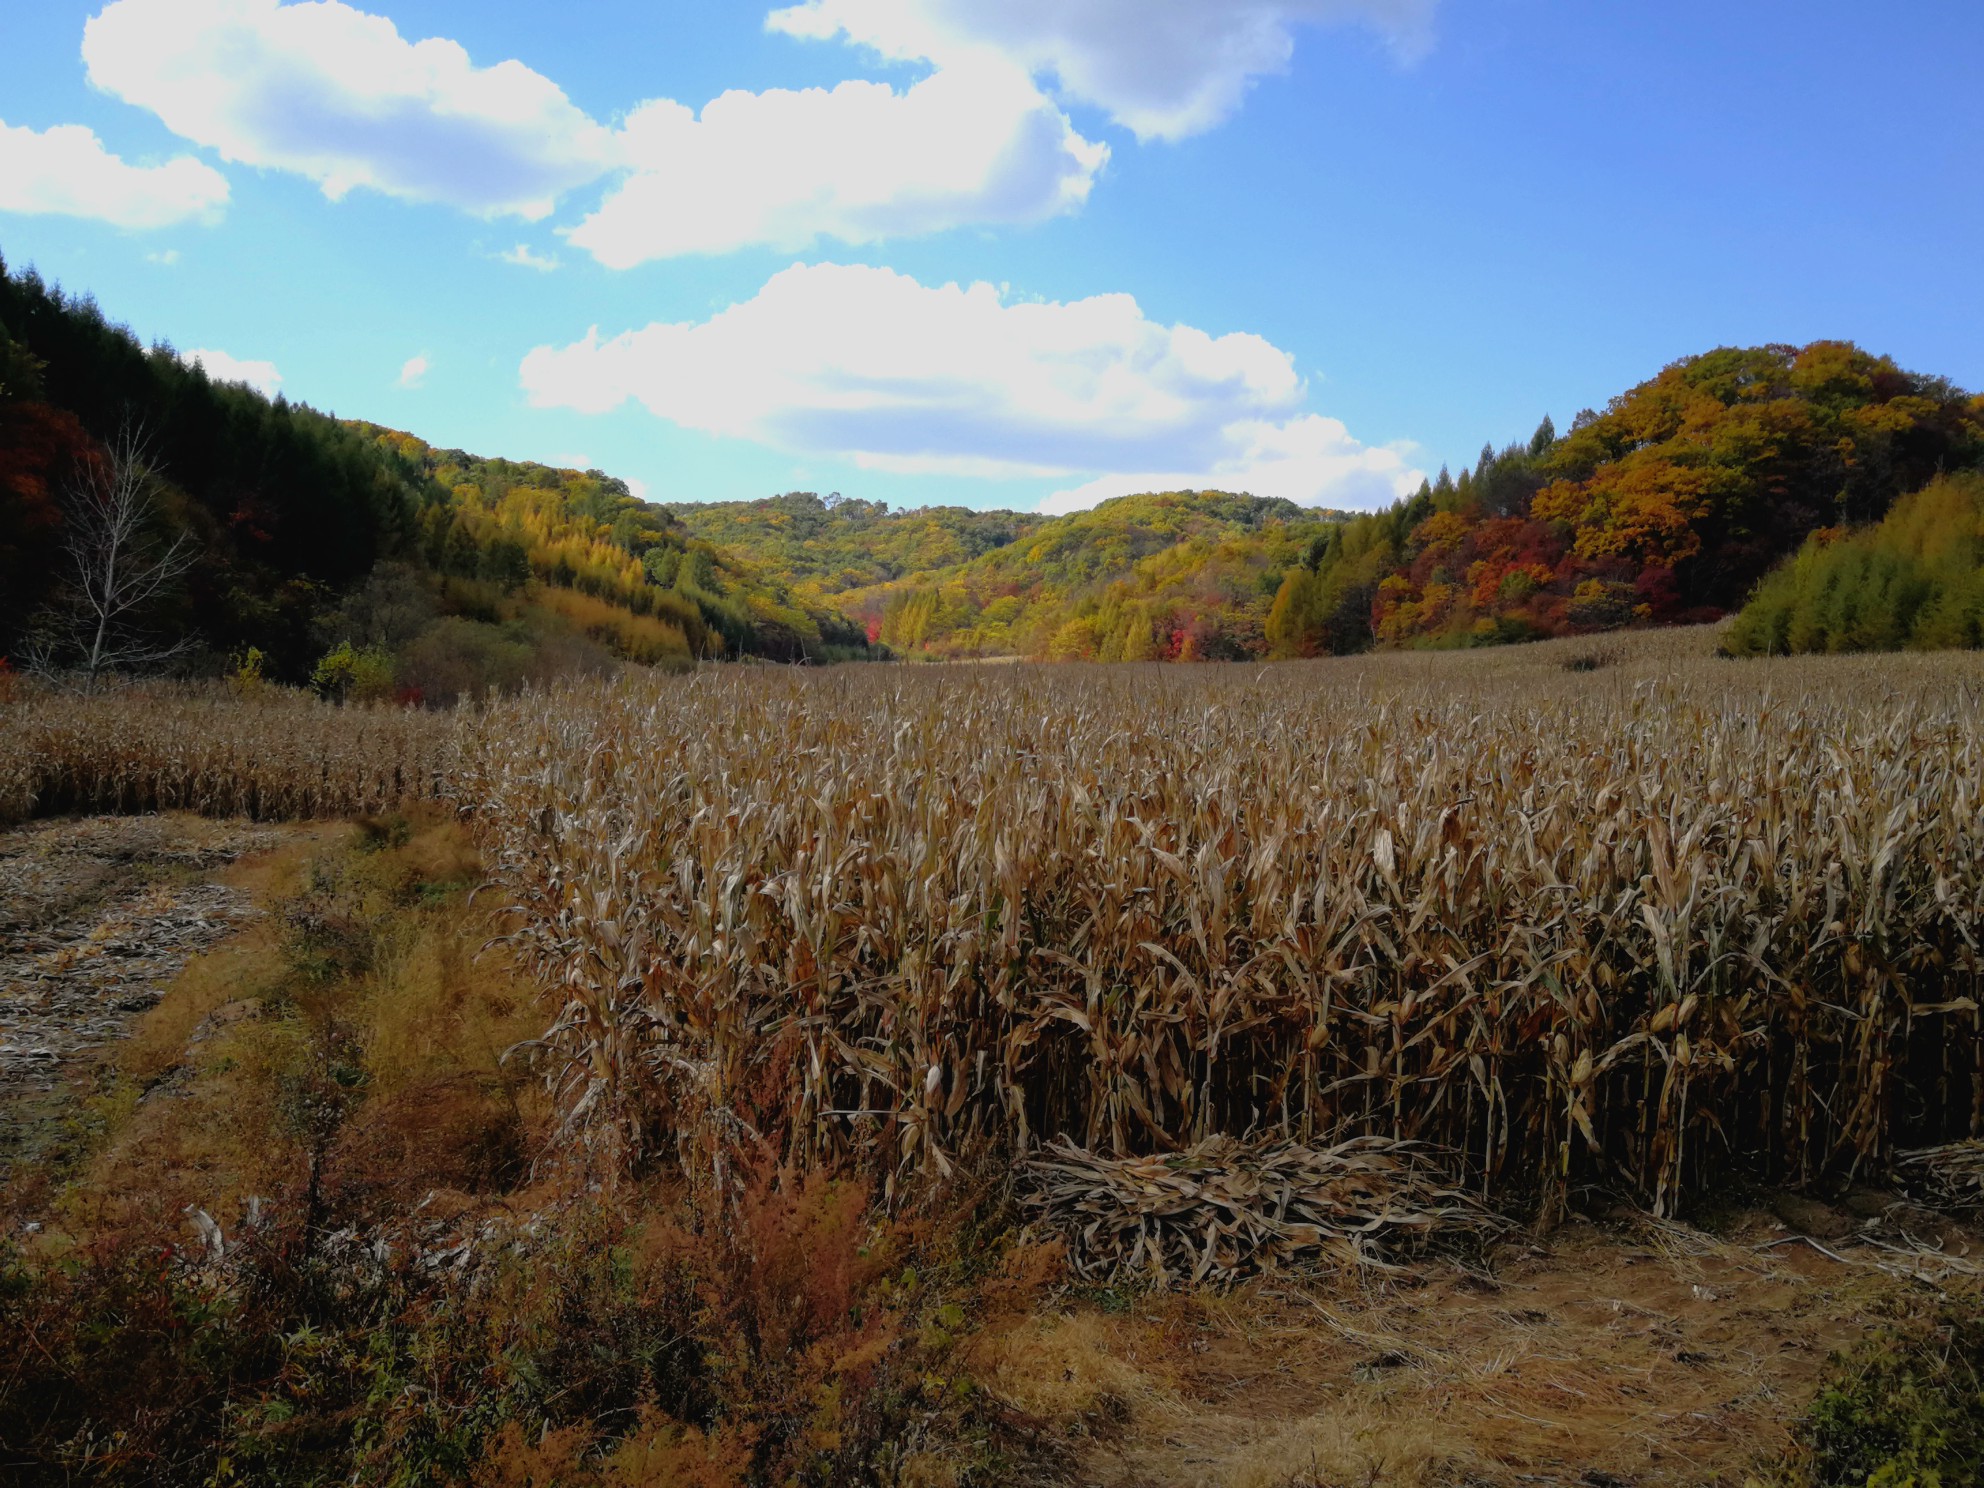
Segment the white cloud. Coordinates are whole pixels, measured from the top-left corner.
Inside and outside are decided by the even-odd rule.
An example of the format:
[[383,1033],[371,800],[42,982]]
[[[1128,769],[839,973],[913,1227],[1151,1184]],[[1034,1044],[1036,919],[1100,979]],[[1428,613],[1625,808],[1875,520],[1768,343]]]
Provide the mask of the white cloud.
[[1218,490],[1279,497],[1308,505],[1367,510],[1383,507],[1415,490],[1426,476],[1410,462],[1415,451],[1408,445],[1369,446],[1354,440],[1339,420],[1309,413],[1281,423],[1263,420],[1238,421],[1222,431],[1227,453],[1197,470],[1110,474],[1052,494],[1038,509],[1051,515],[1083,509],[1113,497],[1152,491]]
[[1427,45],[1436,0],[997,0],[806,0],[771,13],[768,28],[795,36],[822,39],[841,37],[893,59],[930,62],[942,68],[962,58],[993,51],[1036,75],[1053,75],[1066,97],[1099,107],[1142,139],[1177,139],[1209,129],[1235,110],[1255,78],[1284,70],[1293,51],[1295,30],[1304,25],[1358,22],[1375,28],[1406,56]]
[[297,172],[315,180],[332,200],[360,186],[409,200],[444,202],[476,213],[540,218],[550,212],[559,193],[600,177],[615,161],[612,134],[570,102],[556,85],[516,60],[478,68],[459,44],[442,38],[407,42],[390,21],[332,0],[283,5],[276,0],[116,0],[86,24],[82,49],[92,85],[158,115],[176,134],[215,149],[230,161]]
[[[988,50],[952,56],[935,73],[903,89],[855,80],[830,89],[727,91],[697,111],[664,97],[640,104],[612,131],[584,113],[551,81],[516,60],[479,68],[453,40],[405,40],[391,21],[334,0],[115,0],[86,25],[83,52],[93,85],[157,114],[172,130],[237,162],[305,174],[333,200],[360,186],[409,200],[442,202],[481,214],[543,218],[562,193],[610,175],[618,178],[602,205],[569,233],[572,241],[612,267],[759,245],[794,251],[824,237],[857,244],[967,225],[1032,223],[1081,206],[1107,157],[1107,147],[1084,139],[1020,66]],[[521,266],[548,270],[557,261],[521,245],[500,256]]]
[[187,155],[156,166],[133,166],[107,150],[91,129],[78,125],[59,125],[42,132],[0,123],[0,211],[28,214],[60,214],[94,219],[131,229],[154,229],[194,220],[216,222],[230,197],[227,180],[210,166]]
[[218,382],[245,383],[270,397],[276,395],[283,378],[273,363],[266,360],[244,360],[215,349],[194,349],[181,353],[181,360],[189,365],[198,364],[203,366],[209,378]]
[[697,113],[669,99],[653,100],[632,111],[620,135],[626,159],[635,171],[568,237],[608,266],[622,269],[655,258],[763,245],[794,252],[824,236],[858,244],[976,224],[1030,224],[1080,207],[1108,156],[1107,146],[1085,140],[1022,70],[992,56],[942,68],[900,92],[881,82],[849,81],[830,89],[725,92]]
[[161,251],[149,252],[144,256],[147,262],[162,266],[174,266],[180,261],[180,251],[176,249],[167,249]]
[[555,271],[560,265],[560,260],[554,256],[539,254],[527,244],[519,243],[512,248],[499,253],[495,256],[502,262],[543,272]]
[[[654,324],[602,340],[596,328],[578,343],[532,350],[519,372],[531,403],[602,414],[632,399],[681,427],[754,441],[795,455],[840,457],[871,469],[972,478],[1085,478],[1099,501],[1110,478],[1136,488],[1233,485],[1303,500],[1369,500],[1380,482],[1405,480],[1403,454],[1358,446],[1337,422],[1301,413],[1305,388],[1288,355],[1258,336],[1154,323],[1129,295],[1104,295],[1067,303],[1013,301],[989,284],[928,286],[884,268],[795,264],[772,278],[757,295],[698,323]],[[1187,478],[1143,472],[1195,472]]]
[[431,366],[429,359],[425,354],[419,354],[408,359],[403,365],[398,376],[398,385],[403,388],[416,388],[422,384]]

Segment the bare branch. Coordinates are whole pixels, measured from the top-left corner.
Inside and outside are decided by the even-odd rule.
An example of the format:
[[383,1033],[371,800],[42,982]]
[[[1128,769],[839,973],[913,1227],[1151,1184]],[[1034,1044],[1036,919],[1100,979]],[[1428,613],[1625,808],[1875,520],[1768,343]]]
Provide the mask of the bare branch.
[[74,673],[88,692],[105,674],[154,668],[189,648],[191,637],[161,637],[150,628],[148,611],[198,560],[198,547],[183,533],[161,548],[158,538],[157,478],[152,442],[142,424],[127,421],[100,456],[81,461],[63,492],[64,548],[68,561],[63,592],[40,618],[24,654],[31,668],[48,673]]

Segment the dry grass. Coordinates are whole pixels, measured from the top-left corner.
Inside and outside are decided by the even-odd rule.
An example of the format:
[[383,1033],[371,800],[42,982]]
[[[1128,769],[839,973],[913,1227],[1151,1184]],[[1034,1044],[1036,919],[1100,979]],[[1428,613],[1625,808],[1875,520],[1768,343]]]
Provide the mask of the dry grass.
[[362,1071],[361,1100],[329,1140],[324,1157],[330,1179],[412,1203],[430,1189],[480,1191],[505,1185],[477,1167],[493,1154],[516,1166],[545,1117],[538,1091],[501,1063],[502,1052],[534,1029],[536,997],[500,952],[478,958],[487,927],[461,903],[480,867],[459,826],[431,814],[408,827],[397,845],[349,828],[312,828],[275,853],[228,870],[269,911],[263,919],[191,964],[117,1051],[110,1137],[72,1201],[111,1210],[194,1204],[231,1217],[249,1194],[271,1194],[312,1134],[298,1128],[297,1095],[328,1061]]
[[[188,963],[163,999],[140,1017],[116,1049],[115,1068],[121,1081],[133,1094],[152,1089],[183,1061],[187,1044],[217,1010],[265,992],[279,973],[279,927],[262,920]],[[261,906],[299,893],[310,858],[328,848],[334,828],[301,829],[277,850],[231,865],[219,879],[248,891]]]
[[1914,1327],[1934,1318],[1937,1292],[1868,1267],[1839,1264],[1806,1247],[1773,1248],[1770,1216],[1749,1214],[1719,1237],[1647,1224],[1569,1224],[1547,1240],[1503,1246],[1489,1272],[1434,1263],[1385,1282],[1365,1276],[1298,1288],[1257,1283],[1228,1292],[1118,1297],[1111,1312],[1084,1301],[991,1322],[970,1348],[970,1369],[988,1390],[1026,1410],[1057,1438],[1084,1446],[1080,1480],[1122,1488],[1284,1488],[1606,1482],[1667,1485],[1735,1484],[1790,1445],[1789,1428],[1818,1385],[1831,1352],[1858,1344],[1876,1318]]

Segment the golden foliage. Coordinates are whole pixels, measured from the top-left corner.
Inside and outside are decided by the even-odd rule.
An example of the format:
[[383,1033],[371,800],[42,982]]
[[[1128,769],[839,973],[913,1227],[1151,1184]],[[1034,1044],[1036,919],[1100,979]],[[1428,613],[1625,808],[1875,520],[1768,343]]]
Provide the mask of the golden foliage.
[[681,627],[667,620],[635,613],[620,606],[574,589],[540,586],[531,593],[531,604],[559,615],[588,637],[612,648],[616,653],[643,664],[688,661],[693,655],[691,644]]

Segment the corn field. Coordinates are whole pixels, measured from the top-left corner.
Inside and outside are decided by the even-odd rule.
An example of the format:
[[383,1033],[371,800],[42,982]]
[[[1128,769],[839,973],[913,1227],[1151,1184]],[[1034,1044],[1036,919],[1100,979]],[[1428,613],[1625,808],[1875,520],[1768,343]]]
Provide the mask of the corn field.
[[222,687],[151,685],[83,697],[49,692],[0,706],[0,823],[62,812],[133,813],[176,810],[259,819],[330,817],[378,811],[408,800],[439,796],[448,782],[456,724],[445,715],[390,708],[335,707],[300,694],[270,688],[245,697]]
[[1952,657],[1740,663],[1649,655],[1585,675],[1537,660],[1410,656],[1262,668],[742,669],[536,695],[494,705],[465,738],[457,792],[487,847],[516,933],[559,1005],[542,1045],[573,1145],[613,1171],[660,1158],[720,1180],[742,1152],[878,1177],[892,1193],[1060,1141],[1122,1160],[1183,1152],[1218,1138],[1325,1145],[1375,1137],[1441,1149],[1470,1194],[1552,1215],[1586,1184],[1632,1193],[1665,1214],[1718,1174],[1801,1185],[1883,1170],[1898,1149],[1984,1135],[1979,936],[1984,930],[1984,767],[1977,664]]

